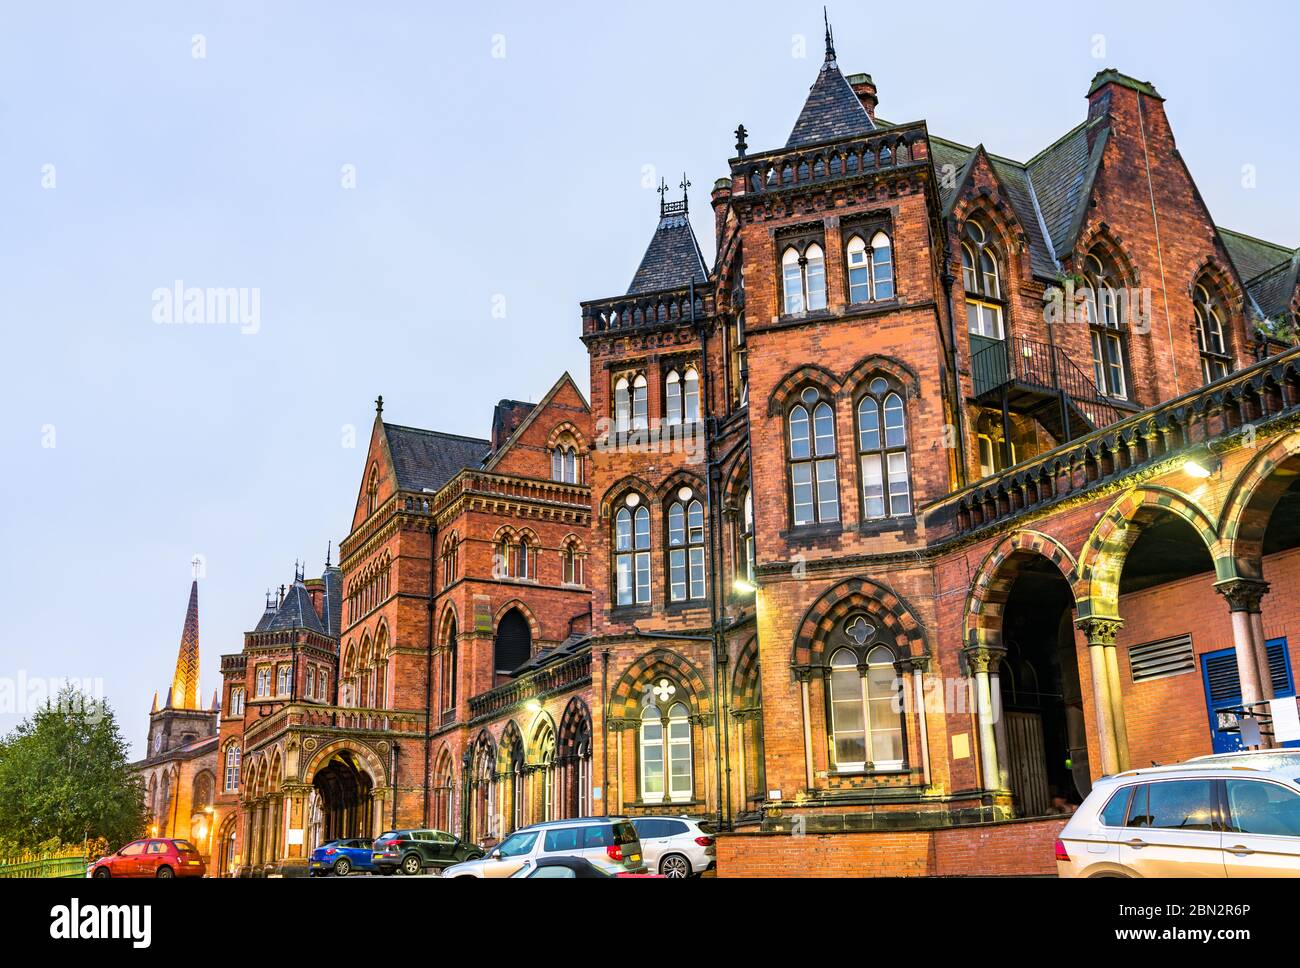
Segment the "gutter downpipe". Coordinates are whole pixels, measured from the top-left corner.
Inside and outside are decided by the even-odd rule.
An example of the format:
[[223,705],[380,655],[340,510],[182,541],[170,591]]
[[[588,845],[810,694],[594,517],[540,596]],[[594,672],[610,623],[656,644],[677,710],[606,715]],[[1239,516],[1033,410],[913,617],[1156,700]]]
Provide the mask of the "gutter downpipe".
[[[715,781],[717,802],[716,821],[719,830],[724,828],[723,746],[727,729],[725,704],[721,694],[719,662],[720,657],[725,657],[725,644],[722,638],[719,619],[716,552],[720,530],[713,498],[715,486],[712,440],[713,416],[702,408],[705,460],[706,515],[709,521],[708,551],[709,569],[709,596],[711,627],[713,685],[715,716]],[[707,323],[697,320],[695,283],[692,277],[689,287],[690,321],[700,340],[701,350],[701,397],[703,408],[712,409],[709,374],[707,337],[705,331]]]
[[430,520],[429,526],[430,572],[428,600],[427,604],[428,616],[428,624],[426,658],[426,690],[424,744],[423,825],[426,829],[430,826],[429,805],[432,727],[431,719],[433,688],[432,681],[437,562],[436,549],[436,538],[437,528],[435,520]]

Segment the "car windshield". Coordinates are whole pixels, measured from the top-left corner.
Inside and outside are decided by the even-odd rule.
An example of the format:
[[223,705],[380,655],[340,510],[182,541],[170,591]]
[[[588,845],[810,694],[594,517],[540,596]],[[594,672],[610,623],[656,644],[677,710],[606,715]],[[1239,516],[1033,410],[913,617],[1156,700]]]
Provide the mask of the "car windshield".
[[500,856],[504,858],[527,853],[532,847],[538,836],[538,832],[521,832],[513,835],[503,842],[498,849]]
[[635,826],[630,822],[626,821],[614,824],[614,840],[617,845],[625,845],[638,841],[638,836]]

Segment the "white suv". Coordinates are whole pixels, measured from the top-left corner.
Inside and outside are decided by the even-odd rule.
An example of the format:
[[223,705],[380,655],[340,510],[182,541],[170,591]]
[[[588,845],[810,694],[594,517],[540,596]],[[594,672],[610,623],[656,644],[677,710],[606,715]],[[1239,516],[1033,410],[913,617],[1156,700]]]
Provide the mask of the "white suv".
[[498,878],[511,877],[522,868],[533,865],[542,857],[577,857],[585,859],[604,872],[612,875],[645,872],[645,864],[635,828],[625,817],[579,818],[541,823],[522,828],[510,834],[484,857],[449,866],[441,874],[445,877]]
[[650,871],[671,878],[685,878],[712,869],[716,861],[716,849],[712,826],[686,817],[648,816],[631,818],[631,822],[637,831],[646,864]]
[[1135,770],[1098,780],[1086,800],[1069,819],[1055,845],[1060,877],[1300,877],[1300,770],[1282,758],[1264,757],[1269,769],[1243,757],[1212,757],[1179,765]]

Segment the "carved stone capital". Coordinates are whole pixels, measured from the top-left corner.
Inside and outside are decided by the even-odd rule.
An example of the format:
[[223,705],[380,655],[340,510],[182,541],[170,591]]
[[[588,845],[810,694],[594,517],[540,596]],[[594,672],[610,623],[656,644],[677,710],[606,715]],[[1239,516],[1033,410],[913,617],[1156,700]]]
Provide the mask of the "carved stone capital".
[[1118,618],[1091,617],[1077,620],[1075,624],[1078,629],[1083,632],[1090,646],[1100,646],[1111,647],[1115,646],[1118,633],[1123,626],[1123,620]]
[[813,669],[809,666],[798,666],[793,669],[794,676],[797,682],[806,683],[811,681],[813,674]]
[[1270,587],[1268,582],[1255,579],[1235,578],[1216,583],[1214,588],[1228,601],[1231,612],[1240,612],[1257,613],[1261,611],[1261,601],[1264,595],[1268,593]]
[[972,675],[987,674],[996,670],[998,663],[1005,654],[1006,649],[984,645],[967,646],[963,651],[966,661]]

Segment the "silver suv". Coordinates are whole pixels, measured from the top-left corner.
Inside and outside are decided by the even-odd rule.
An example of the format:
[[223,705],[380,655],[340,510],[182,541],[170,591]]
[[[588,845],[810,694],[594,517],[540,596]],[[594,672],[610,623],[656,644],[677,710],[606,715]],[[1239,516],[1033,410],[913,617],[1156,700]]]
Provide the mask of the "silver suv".
[[645,862],[649,870],[670,878],[685,878],[702,873],[715,867],[716,851],[712,825],[686,817],[648,816],[633,817],[631,821],[636,830],[643,849]]
[[[1212,757],[1179,765],[1135,770],[1098,780],[1087,798],[1068,821],[1055,845],[1060,877],[1298,877],[1300,868],[1300,771],[1283,757],[1266,756],[1261,758]],[[1269,768],[1253,765],[1262,760]]]
[[580,818],[540,823],[516,830],[483,858],[454,865],[443,870],[444,877],[499,878],[510,877],[525,866],[533,866],[539,858],[560,856],[584,858],[601,870],[610,874],[645,872],[640,842],[635,827],[624,817]]

